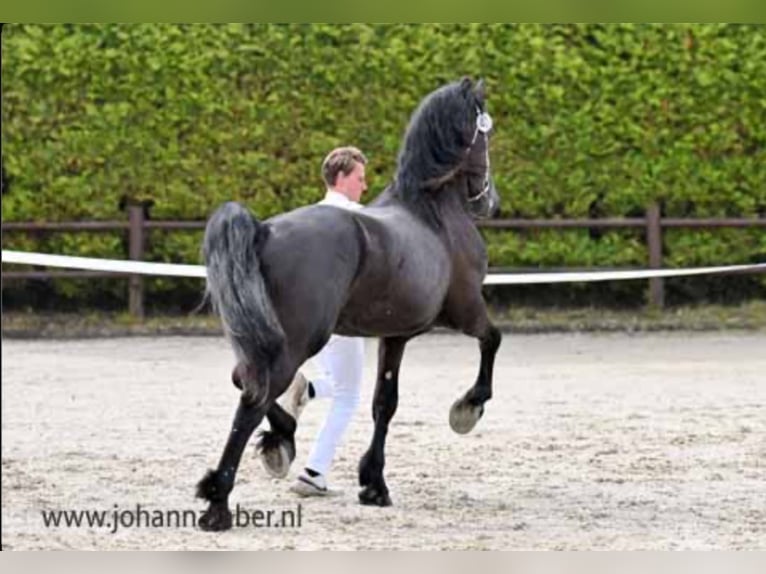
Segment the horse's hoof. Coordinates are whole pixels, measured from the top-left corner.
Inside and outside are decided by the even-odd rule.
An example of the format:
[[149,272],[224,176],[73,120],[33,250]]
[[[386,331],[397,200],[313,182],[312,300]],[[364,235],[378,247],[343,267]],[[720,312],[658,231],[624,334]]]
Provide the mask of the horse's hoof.
[[232,528],[232,515],[225,504],[218,504],[212,503],[208,509],[200,518],[198,522],[199,528],[204,531],[224,531]]
[[452,405],[449,415],[449,424],[453,431],[459,434],[466,434],[472,430],[485,411],[483,405],[475,406],[468,403],[461,398]]
[[270,431],[261,431],[259,440],[256,444],[256,451],[260,458],[263,466],[269,475],[275,478],[285,478],[296,455],[294,442],[285,438],[281,435]]
[[393,505],[391,499],[386,488],[380,490],[371,485],[367,486],[359,492],[359,500],[362,505],[385,507]]
[[292,462],[287,448],[284,443],[280,443],[278,446],[260,451],[260,458],[264,468],[270,476],[281,479],[287,476]]

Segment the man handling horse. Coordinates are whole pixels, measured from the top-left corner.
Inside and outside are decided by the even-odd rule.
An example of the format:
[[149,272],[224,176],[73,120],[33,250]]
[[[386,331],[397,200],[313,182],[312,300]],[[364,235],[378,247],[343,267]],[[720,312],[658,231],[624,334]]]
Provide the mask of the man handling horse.
[[[309,382],[299,370],[287,391],[278,400],[281,407],[297,421],[303,408],[311,399],[330,398],[332,402],[324,423],[314,443],[305,467],[289,490],[302,496],[323,496],[329,493],[326,479],[336,451],[359,403],[364,359],[364,338],[332,335],[328,342],[313,359],[320,375]],[[367,187],[365,177],[366,158],[358,148],[348,146],[334,149],[325,158],[322,165],[322,176],[327,188],[326,195],[318,204],[349,210],[361,209],[360,199]],[[281,450],[261,450],[261,459],[265,468],[272,476],[282,478],[286,475],[291,462]]]

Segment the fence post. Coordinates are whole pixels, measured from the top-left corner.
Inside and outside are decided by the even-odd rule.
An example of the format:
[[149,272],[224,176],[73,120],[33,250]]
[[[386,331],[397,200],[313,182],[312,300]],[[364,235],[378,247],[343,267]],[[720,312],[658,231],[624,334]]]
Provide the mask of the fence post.
[[[648,206],[646,214],[646,231],[647,243],[649,254],[649,267],[652,269],[658,269],[662,267],[662,231],[660,207],[655,201]],[[664,281],[660,278],[651,278],[649,281],[649,303],[651,307],[661,309],[664,305]]]
[[[131,205],[128,207],[129,219],[129,259],[142,261],[144,253],[144,222],[145,218],[143,205]],[[129,312],[135,318],[140,319],[144,319],[144,282],[141,275],[131,275],[129,279]]]

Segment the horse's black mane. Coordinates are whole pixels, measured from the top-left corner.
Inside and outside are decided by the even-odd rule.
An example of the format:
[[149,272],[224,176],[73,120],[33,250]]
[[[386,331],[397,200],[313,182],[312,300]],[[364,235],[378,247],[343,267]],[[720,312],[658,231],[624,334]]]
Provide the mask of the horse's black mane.
[[407,127],[397,159],[397,170],[391,186],[391,193],[410,205],[429,223],[438,227],[439,222],[431,190],[425,189],[428,182],[444,176],[461,162],[469,145],[476,121],[477,108],[483,107],[473,89],[473,83],[468,78],[445,85],[429,94],[414,112]]

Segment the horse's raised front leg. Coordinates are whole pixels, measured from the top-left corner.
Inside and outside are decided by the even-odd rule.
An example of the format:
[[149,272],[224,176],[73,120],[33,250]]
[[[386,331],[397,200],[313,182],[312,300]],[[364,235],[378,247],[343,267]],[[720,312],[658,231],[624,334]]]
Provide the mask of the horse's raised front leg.
[[200,518],[198,525],[202,530],[213,531],[228,530],[232,524],[232,517],[228,503],[228,497],[234,485],[237,470],[245,447],[253,432],[261,422],[270,405],[270,401],[256,401],[249,393],[243,392],[240,400],[224,450],[216,470],[209,470],[205,476],[197,485],[197,497],[205,499],[210,502],[208,508]]
[[405,346],[408,338],[396,337],[380,339],[377,378],[372,407],[372,414],[375,425],[371,445],[360,461],[359,468],[359,484],[363,487],[359,494],[360,503],[366,505],[391,506],[391,500],[383,476],[383,470],[385,462],[384,449],[389,422],[395,413],[398,402],[398,380],[399,370]]
[[456,433],[463,434],[470,432],[484,413],[484,404],[492,397],[492,381],[494,360],[502,338],[500,331],[488,320],[485,309],[480,316],[480,320],[473,324],[470,329],[463,330],[467,334],[477,337],[480,343],[481,361],[476,383],[460,398],[452,405],[449,415],[449,424]]

